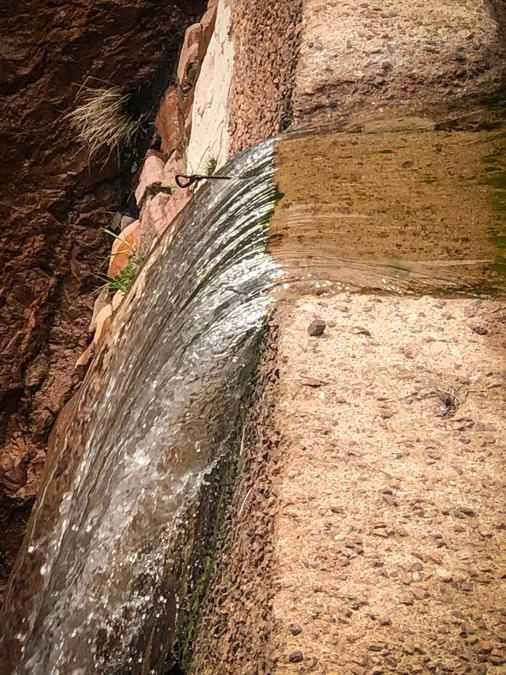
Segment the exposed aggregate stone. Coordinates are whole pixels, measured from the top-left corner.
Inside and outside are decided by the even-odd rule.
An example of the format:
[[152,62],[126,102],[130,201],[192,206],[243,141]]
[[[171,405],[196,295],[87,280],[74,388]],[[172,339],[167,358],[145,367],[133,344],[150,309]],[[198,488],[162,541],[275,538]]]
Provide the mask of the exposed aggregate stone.
[[[280,338],[272,341],[264,363],[260,391],[247,426],[228,531],[199,626],[193,673],[323,673],[332,674],[411,673],[503,673],[505,638],[504,596],[506,515],[502,498],[504,487],[502,449],[506,435],[501,416],[506,384],[498,355],[504,351],[505,306],[497,301],[475,299],[457,300],[343,294],[333,297],[304,297],[279,309],[275,316]],[[324,317],[328,328],[323,336],[309,337],[307,325],[317,317]],[[450,414],[441,394],[451,392],[457,402]],[[369,330],[371,338],[350,330],[357,321]],[[304,376],[321,381],[321,386],[303,387]],[[471,328],[478,322],[487,328],[487,335],[479,335]]]
[[230,122],[229,127],[231,138],[230,156],[235,156],[239,151],[271,136],[290,125],[292,120],[291,97],[299,46],[300,24],[302,13],[302,0],[291,0],[287,2],[267,2],[263,0],[243,0],[232,3],[232,32],[234,44],[234,79],[229,103],[230,109]]

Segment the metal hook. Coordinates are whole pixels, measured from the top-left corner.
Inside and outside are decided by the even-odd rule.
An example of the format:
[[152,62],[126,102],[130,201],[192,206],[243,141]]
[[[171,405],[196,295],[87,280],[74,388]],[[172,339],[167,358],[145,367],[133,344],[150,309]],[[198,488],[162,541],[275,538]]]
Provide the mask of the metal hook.
[[192,175],[177,174],[175,177],[175,181],[178,187],[183,188],[188,188],[195,183],[201,179],[201,177],[197,175]]
[[189,175],[181,174],[177,174],[175,177],[175,181],[179,188],[188,188],[192,185],[202,180],[229,180],[240,179],[240,177],[234,176],[208,175],[193,174]]

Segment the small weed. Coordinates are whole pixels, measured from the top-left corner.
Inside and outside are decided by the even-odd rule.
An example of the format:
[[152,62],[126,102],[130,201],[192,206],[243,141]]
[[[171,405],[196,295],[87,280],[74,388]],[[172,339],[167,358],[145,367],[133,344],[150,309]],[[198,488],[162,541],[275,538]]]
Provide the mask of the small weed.
[[[98,274],[97,278],[104,282],[96,291],[99,291],[106,287],[112,293],[119,291],[126,293],[131,286],[138,272],[144,261],[144,258],[136,254],[132,254],[129,258],[127,266],[117,275],[113,278],[103,274]],[[113,238],[126,242],[119,234],[109,229],[104,228],[104,232]]]
[[138,271],[144,260],[142,257],[136,255],[132,255],[129,259],[127,266],[115,277],[111,277],[101,274],[96,276],[104,282],[99,289],[106,288],[113,293],[120,291],[125,294],[128,291],[137,275]]
[[[113,230],[107,228],[103,228],[103,231],[108,235],[114,239],[118,239],[119,240],[124,241],[120,234],[119,234]],[[127,243],[126,240],[125,243]]]
[[204,165],[204,175],[208,176],[212,176],[215,173],[217,166],[218,161],[216,157],[209,155]]

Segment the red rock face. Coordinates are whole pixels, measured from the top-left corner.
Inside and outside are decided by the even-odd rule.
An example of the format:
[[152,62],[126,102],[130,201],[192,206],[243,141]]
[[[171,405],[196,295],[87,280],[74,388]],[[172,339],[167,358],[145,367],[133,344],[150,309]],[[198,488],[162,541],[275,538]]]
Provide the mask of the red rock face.
[[71,108],[78,88],[88,78],[129,88],[156,86],[157,70],[164,63],[164,72],[170,76],[184,28],[197,20],[206,6],[204,0],[74,0],[65,3],[51,0],[20,0],[0,5],[0,95],[3,99],[0,120],[0,219],[0,267],[2,275],[0,305],[0,529],[6,533],[7,549],[0,550],[0,585],[10,566],[22,529],[11,513],[34,497],[44,459],[47,438],[55,418],[76,385],[75,361],[92,337],[87,333],[94,299],[92,292],[97,285],[95,274],[104,270],[111,242],[101,229],[109,225],[112,213],[121,206],[121,171],[116,158],[89,162],[86,152],[80,151],[61,117]]

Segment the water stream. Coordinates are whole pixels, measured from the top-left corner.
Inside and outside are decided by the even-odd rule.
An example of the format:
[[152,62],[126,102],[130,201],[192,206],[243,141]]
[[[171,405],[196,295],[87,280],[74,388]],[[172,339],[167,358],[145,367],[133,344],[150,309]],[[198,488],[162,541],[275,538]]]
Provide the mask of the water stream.
[[[273,260],[266,255],[267,223],[276,195],[272,180],[273,146],[271,142],[239,159],[233,171],[242,176],[254,169],[252,178],[203,187],[171,244],[147,264],[125,318],[97,397],[93,395],[94,378],[86,380],[64,448],[34,512],[29,546],[24,552],[5,603],[7,608],[19,603],[20,587],[34,580],[25,576],[33,558],[41,568],[41,579],[21,628],[17,616],[7,616],[6,635],[22,643],[16,673],[66,673],[135,672],[141,665],[145,627],[163,615],[170,626],[178,609],[174,589],[166,588],[167,555],[183,504],[194,496],[221,454],[229,452],[239,407],[254,359],[253,342],[271,300],[266,294],[279,274]],[[53,530],[47,525],[60,491],[64,491]]]
[[[4,646],[12,656],[5,672],[57,674],[126,673],[163,672],[163,661],[152,658],[149,636],[160,624],[167,637],[160,653],[169,648],[179,611],[177,585],[170,575],[175,537],[186,507],[206,482],[216,462],[233,448],[240,405],[255,361],[254,343],[266,312],[277,298],[305,292],[364,291],[490,295],[504,293],[504,277],[499,273],[497,235],[504,215],[489,207],[496,187],[476,174],[505,142],[492,131],[488,135],[440,136],[428,133],[366,136],[319,135],[269,142],[245,153],[224,170],[243,179],[205,184],[181,216],[174,240],[164,239],[146,264],[136,286],[122,307],[114,343],[95,365],[84,382],[66,440],[35,509],[30,534],[13,575],[5,605]],[[466,163],[458,159],[465,146]]]

